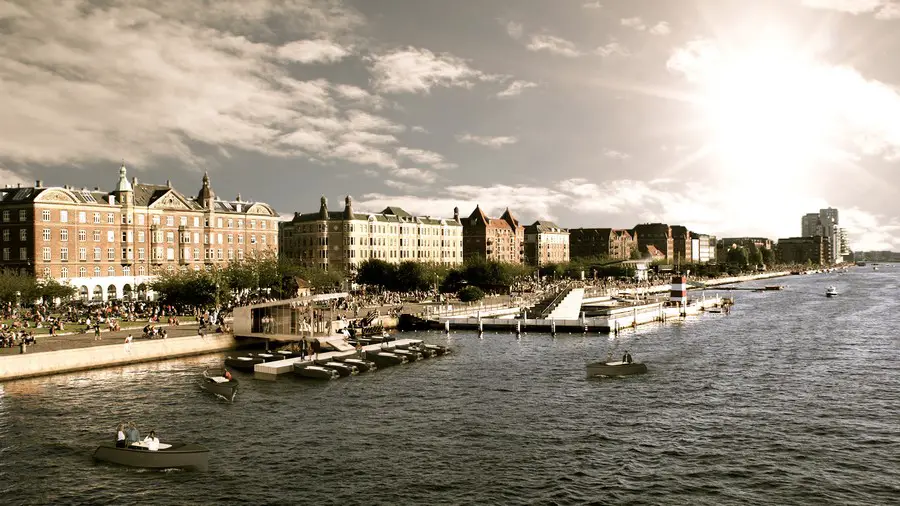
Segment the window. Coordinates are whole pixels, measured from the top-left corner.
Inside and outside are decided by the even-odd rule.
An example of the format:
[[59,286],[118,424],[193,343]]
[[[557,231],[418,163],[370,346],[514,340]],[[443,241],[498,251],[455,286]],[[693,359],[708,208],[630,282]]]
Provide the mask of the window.
[[2,237],[4,242],[9,241],[10,235],[9,231],[8,229],[4,229],[2,233]]
[[67,229],[63,229],[61,230],[60,231],[60,240],[63,241],[68,241],[68,231]]
[[45,241],[49,241],[51,238],[51,230],[49,229],[43,229],[42,232],[42,239]]
[[243,261],[244,259],[244,251],[242,250],[238,250],[238,259],[239,261]]
[[100,267],[99,266],[95,266],[97,267],[94,267],[93,274],[94,277],[100,277],[102,272]]
[[145,241],[145,232],[143,231],[138,231],[137,238],[138,236],[138,242],[140,243],[144,243]]
[[145,225],[145,215],[141,214],[140,214],[138,215],[137,216],[137,221],[138,225]]
[[146,271],[144,266],[139,266],[138,269],[138,275],[140,276],[144,276],[146,275]]
[[174,233],[170,231],[166,233],[166,238],[167,242],[174,242]]
[[256,229],[256,220],[250,220],[250,228],[252,229]]
[[228,251],[228,260],[230,261],[234,260],[234,250],[230,249]]
[[195,243],[199,243],[200,239],[199,238],[200,236],[198,232],[194,232],[193,237],[193,242]]
[[123,272],[123,276],[130,276],[130,267],[128,266],[123,266],[122,270]]
[[94,230],[93,233],[93,241],[95,242],[99,242],[101,239],[101,234],[99,230]]
[[219,260],[223,260],[223,249],[218,249],[217,252],[217,259]]
[[27,260],[28,256],[27,252],[27,248],[23,247],[20,247],[19,252],[19,259],[25,261],[23,260]]
[[144,261],[145,259],[145,248],[138,248],[138,260],[140,261]]
[[68,249],[67,247],[63,247],[61,248],[60,249],[60,260],[63,261],[68,261]]
[[166,225],[172,227],[170,226],[174,226],[174,217],[172,216],[167,216],[166,219]]
[[217,236],[217,240],[219,245],[223,244],[223,235],[222,233],[218,233]]
[[231,234],[230,233],[227,237],[227,243],[229,244],[233,244],[233,235]]
[[10,221],[10,211],[8,210],[4,210],[2,213],[2,221],[5,223]]
[[227,227],[229,228],[233,228],[233,219],[228,219],[227,222]]
[[121,248],[121,258],[122,260],[126,260],[128,258],[127,253],[127,248]]
[[108,230],[107,233],[107,242],[114,242],[115,240],[115,235],[114,231],[110,230]]
[[256,236],[254,233],[252,236],[251,234],[250,243],[252,244],[256,244],[257,240],[256,241]]
[[122,242],[127,242],[127,232],[125,231],[121,232]]
[[26,221],[27,217],[27,211],[25,210],[19,210],[19,221],[22,222]]
[[107,268],[107,276],[112,277],[116,276],[115,275],[115,268],[111,266]]
[[19,235],[20,241],[27,241],[27,229],[20,229],[20,233]]
[[107,248],[107,260],[110,261],[114,261],[115,259],[115,248]]
[[107,213],[107,224],[115,224],[114,214],[112,213]]
[[244,244],[244,237],[241,233],[241,235],[238,235],[238,244]]
[[93,212],[93,223],[96,224],[100,224],[101,222],[101,216],[99,212],[95,212],[94,214]]
[[202,244],[208,245],[210,242],[210,235],[208,234],[204,234],[204,243]]
[[96,261],[100,261],[101,259],[101,248],[97,247],[93,247],[93,260]]
[[121,222],[122,224],[126,224],[127,222],[127,218],[126,214],[123,213],[121,216]]
[[79,260],[82,261],[86,261],[87,259],[87,252],[86,248],[82,247],[80,248],[79,249]]
[[194,248],[193,250],[193,254],[195,259],[199,259],[199,248]]
[[10,248],[3,248],[2,255],[3,253],[3,260],[6,261],[10,260]]
[[66,223],[68,220],[68,212],[65,210],[61,210],[60,213],[60,222]]
[[222,218],[218,218],[217,221],[217,226],[218,228],[222,228],[223,224],[223,220]]
[[[265,235],[261,235],[261,240],[262,244],[267,244],[267,236]],[[356,238],[352,238],[350,239],[354,239]]]
[[[260,225],[261,225],[261,229],[265,229],[264,230],[267,228],[267,223],[265,220],[261,220]],[[351,226],[351,232],[352,230],[352,224]]]
[[159,225],[160,223],[160,216],[158,215],[153,215],[152,218],[152,224],[155,225]]
[[42,257],[44,261],[50,261],[51,259],[51,248],[49,247],[43,247],[42,250]]
[[238,220],[237,223],[237,228],[242,229],[244,224],[243,220]]
[[199,217],[194,217],[193,220],[193,226],[195,227],[199,227],[200,225]]
[[187,222],[188,220],[186,216],[181,216],[180,219],[180,226],[185,227],[187,226]]
[[174,248],[170,247],[166,249],[167,260],[171,260],[169,261],[175,260],[175,253]]
[[63,279],[67,279],[68,277],[68,268],[66,267],[62,267],[60,273],[61,271],[60,277]]
[[87,269],[83,266],[79,268],[79,277],[83,278],[87,277]]
[[86,212],[82,211],[78,213],[78,222],[81,223],[87,223]]
[[86,230],[79,230],[78,233],[78,239],[81,243],[82,242],[86,241]]
[[43,210],[42,213],[42,221],[47,222],[51,220],[51,212],[48,210]]
[[51,271],[50,267],[44,267],[43,270],[43,277],[46,278],[50,278],[51,276]]

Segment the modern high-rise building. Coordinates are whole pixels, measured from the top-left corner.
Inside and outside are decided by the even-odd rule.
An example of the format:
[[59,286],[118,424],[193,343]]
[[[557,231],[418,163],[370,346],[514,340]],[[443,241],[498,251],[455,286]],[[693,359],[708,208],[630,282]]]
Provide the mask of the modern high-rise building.
[[428,216],[414,216],[399,207],[388,207],[379,213],[357,212],[353,210],[351,197],[347,195],[343,211],[329,211],[324,195],[320,201],[319,212],[302,214],[296,212],[293,220],[280,223],[280,256],[327,270],[341,270],[352,274],[365,260],[378,259],[391,263],[407,261],[453,265],[461,264],[463,260],[462,229],[458,209],[454,209],[454,218],[435,218]]
[[267,203],[243,201],[239,196],[234,200],[221,200],[214,195],[208,175],[204,175],[201,189],[196,198],[186,196],[170,186],[139,183],[136,177],[129,181],[123,164],[115,189],[111,191],[80,189],[68,187],[44,187],[40,180],[34,186],[0,189],[0,231],[2,254],[0,266],[4,270],[46,278],[53,278],[76,288],[82,301],[103,301],[116,299],[153,298],[148,286],[155,275],[167,272],[208,269],[216,265],[277,251],[278,244],[277,229],[278,215]]
[[842,239],[841,230],[839,226],[839,210],[832,208],[820,209],[818,213],[809,213],[803,216],[801,222],[801,232],[803,237],[810,237],[819,236],[823,237],[824,243],[824,251],[823,262],[828,263],[842,263],[844,255],[849,254],[849,246],[846,242],[846,238]]

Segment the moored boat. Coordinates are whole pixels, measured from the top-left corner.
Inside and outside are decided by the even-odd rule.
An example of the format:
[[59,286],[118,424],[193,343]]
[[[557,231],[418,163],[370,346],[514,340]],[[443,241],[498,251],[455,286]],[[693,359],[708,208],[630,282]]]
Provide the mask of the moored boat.
[[359,373],[359,369],[353,365],[334,361],[330,361],[326,362],[317,362],[317,365],[336,371],[342,377],[357,375]]
[[342,362],[353,366],[357,368],[361,372],[373,371],[377,369],[376,363],[370,361],[357,358],[347,358],[345,359],[341,359]]
[[366,355],[367,359],[372,360],[379,368],[389,366],[402,364],[408,362],[408,359],[393,353],[385,352],[367,352]]
[[390,352],[398,356],[406,358],[407,362],[411,362],[416,361],[421,358],[421,354],[415,351],[411,350],[395,349]]
[[313,379],[330,380],[337,379],[340,375],[336,370],[320,366],[312,365],[294,364],[294,373],[300,376]]
[[645,364],[637,362],[630,362],[614,361],[612,362],[601,362],[591,363],[587,365],[587,377],[592,377],[603,376],[608,377],[625,376],[643,374],[647,372],[647,368]]
[[201,385],[203,389],[222,397],[230,401],[233,401],[238,388],[238,380],[234,378],[225,378],[225,370],[212,370],[208,369],[203,371],[203,379]]
[[201,471],[207,471],[209,449],[196,444],[160,443],[158,451],[152,451],[132,445],[131,447],[124,448],[116,447],[115,443],[111,442],[99,445],[93,455],[94,460],[134,467],[154,469],[185,469]]
[[264,358],[253,356],[226,356],[224,363],[226,367],[245,372],[253,372],[256,364],[265,362]]

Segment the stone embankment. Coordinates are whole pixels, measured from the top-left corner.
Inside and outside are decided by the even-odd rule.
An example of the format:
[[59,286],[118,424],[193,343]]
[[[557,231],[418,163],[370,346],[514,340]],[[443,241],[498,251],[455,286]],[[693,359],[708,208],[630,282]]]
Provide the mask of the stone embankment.
[[0,357],[0,381],[115,366],[217,352],[236,348],[238,344],[232,334],[210,334],[205,336],[192,336],[140,341],[128,344],[120,343],[111,345],[95,346],[4,356]]

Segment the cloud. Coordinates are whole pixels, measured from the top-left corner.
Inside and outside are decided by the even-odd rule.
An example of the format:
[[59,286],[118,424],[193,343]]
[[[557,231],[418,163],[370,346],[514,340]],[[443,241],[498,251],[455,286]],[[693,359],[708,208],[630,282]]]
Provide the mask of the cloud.
[[854,207],[847,209],[840,209],[840,226],[847,230],[852,249],[859,251],[878,251],[887,250],[896,251],[900,250],[900,220],[870,213]]
[[471,68],[465,60],[448,54],[436,54],[426,49],[408,48],[370,57],[373,81],[375,88],[384,93],[428,93],[433,87],[472,87],[477,81],[490,81],[498,78]]
[[900,3],[895,2],[886,4],[877,13],[875,17],[880,20],[893,20],[900,19]]
[[398,168],[391,171],[394,176],[399,178],[416,180],[421,183],[433,183],[436,179],[436,174],[431,171],[415,168]]
[[[397,189],[401,191],[412,191],[418,189],[417,185],[407,182],[398,181],[389,179],[382,181],[386,186]],[[367,203],[368,204],[372,204],[364,201],[363,205],[368,207]],[[389,204],[383,207],[386,207],[397,204]]]
[[544,34],[536,34],[531,36],[530,43],[526,46],[528,50],[536,52],[541,51],[546,51],[558,55],[566,57],[573,58],[581,55],[581,53],[572,42],[555,36]]
[[421,164],[428,165],[436,169],[448,169],[457,168],[456,164],[446,162],[444,156],[438,153],[420,149],[402,147],[397,149],[397,155],[405,159]]
[[521,80],[515,80],[509,84],[507,88],[497,94],[497,97],[502,98],[508,98],[520,95],[525,89],[537,87],[538,85],[532,82]]
[[[17,186],[15,185],[31,186],[33,182],[26,179],[25,175],[5,168],[0,165],[0,182],[4,185]],[[2,15],[4,11],[0,11],[0,15]]]
[[292,42],[278,48],[277,53],[281,58],[306,64],[315,63],[333,63],[339,61],[350,54],[350,49],[343,46],[332,41],[321,39],[316,40],[305,40]]
[[669,23],[665,21],[661,21],[649,29],[649,33],[656,35],[667,35],[671,33],[671,29]]
[[587,9],[601,9],[602,7],[601,3],[599,1],[595,1],[593,2],[586,2],[582,4],[582,8]]
[[623,160],[630,159],[631,155],[630,154],[607,148],[605,149],[603,154],[607,157],[612,159]]
[[594,52],[599,55],[605,58],[616,55],[621,56],[629,56],[630,54],[628,50],[624,46],[617,42],[613,41],[603,46],[598,47]]
[[521,38],[523,34],[524,28],[522,24],[511,21],[506,23],[506,30],[508,35],[513,38],[517,40]]
[[[16,6],[3,1],[4,44],[0,47],[0,156],[9,165],[76,165],[124,158],[138,168],[158,159],[175,159],[193,167],[207,164],[198,153],[243,150],[277,156],[309,156],[391,166],[390,155],[380,154],[365,142],[385,143],[389,138],[369,134],[402,132],[403,126],[358,109],[364,107],[378,108],[380,99],[356,87],[332,84],[325,79],[303,80],[293,77],[284,61],[321,62],[336,60],[349,46],[340,40],[365,21],[359,14],[331,0],[255,1],[220,0],[212,8],[201,11],[175,0],[109,0],[87,9],[82,1],[33,0]],[[266,42],[268,34],[258,28],[275,19],[304,39],[284,45]]]
[[644,31],[647,27],[641,17],[632,17],[628,18],[624,18],[620,20],[620,25],[627,27],[632,28],[639,31]]
[[802,0],[802,4],[808,7],[816,9],[833,10],[856,15],[865,13],[869,13],[874,11],[889,3],[887,0]]
[[515,144],[519,140],[515,137],[509,136],[498,136],[494,137],[486,136],[477,136],[467,133],[463,134],[457,135],[457,140],[462,143],[473,143],[497,149],[507,145]]
[[428,134],[429,133],[427,129],[421,126],[417,125],[410,128],[412,132]]

